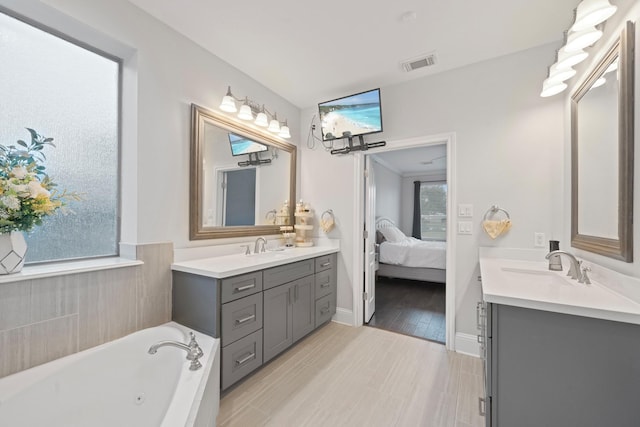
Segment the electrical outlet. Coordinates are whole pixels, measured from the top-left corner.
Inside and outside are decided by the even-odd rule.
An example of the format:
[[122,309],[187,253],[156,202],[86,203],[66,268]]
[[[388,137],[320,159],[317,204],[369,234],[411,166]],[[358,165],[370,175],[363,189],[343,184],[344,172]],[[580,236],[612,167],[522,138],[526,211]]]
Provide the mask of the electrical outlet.
[[542,248],[547,246],[546,245],[545,233],[541,232],[535,232],[534,235],[534,247],[538,247]]

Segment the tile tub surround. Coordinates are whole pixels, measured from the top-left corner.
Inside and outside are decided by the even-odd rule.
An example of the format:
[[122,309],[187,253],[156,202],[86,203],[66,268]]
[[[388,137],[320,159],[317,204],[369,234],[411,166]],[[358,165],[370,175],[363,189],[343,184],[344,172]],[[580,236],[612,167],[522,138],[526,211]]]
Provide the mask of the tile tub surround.
[[0,377],[8,375],[124,336],[135,331],[171,321],[171,272],[170,267],[173,257],[173,243],[153,243],[134,246],[136,259],[143,261],[142,265],[5,283],[0,284]]
[[569,260],[562,257],[564,271],[557,272],[548,270],[548,262],[544,258],[547,252],[516,249],[492,248],[480,248],[479,254],[482,279],[483,301],[520,307],[629,323],[640,324],[640,297],[637,290],[640,284],[638,279],[623,275],[592,263],[583,263],[592,269],[590,276],[592,284],[588,285],[566,277]]

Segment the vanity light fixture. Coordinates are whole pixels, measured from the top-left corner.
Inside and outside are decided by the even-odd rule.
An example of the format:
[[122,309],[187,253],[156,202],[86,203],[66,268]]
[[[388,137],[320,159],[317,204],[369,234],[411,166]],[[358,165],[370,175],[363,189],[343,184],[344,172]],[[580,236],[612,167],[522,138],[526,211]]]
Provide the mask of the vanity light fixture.
[[540,95],[542,97],[549,97],[560,93],[567,89],[567,84],[561,81],[553,81],[548,78],[543,81],[543,87],[542,91]]
[[570,67],[562,68],[558,68],[557,63],[551,66],[549,70],[548,79],[552,81],[556,81],[563,82],[571,78],[576,74],[576,70]]
[[567,52],[577,51],[593,45],[596,42],[602,37],[603,33],[599,30],[594,27],[589,27],[582,30],[576,32],[572,32],[568,34],[567,42],[564,48]]
[[[254,120],[254,114],[256,114],[254,123],[256,126],[265,127],[271,132],[275,133],[279,136],[287,139],[291,137],[289,128],[285,119],[283,126],[280,124],[275,113],[269,112],[264,105],[261,106],[251,100],[247,96],[243,99],[236,98],[231,92],[230,85],[219,107],[221,110],[230,113],[238,112],[237,117],[242,120]],[[241,102],[243,103],[239,111],[237,110],[236,102]],[[271,115],[271,120],[268,119]]]
[[567,52],[564,47],[558,51],[558,55],[556,65],[557,68],[569,68],[580,63],[586,59],[590,55],[582,49],[570,52]]
[[576,17],[575,22],[571,28],[571,31],[580,31],[599,24],[603,22],[613,15],[616,11],[617,7],[613,5],[612,6],[608,0],[583,0],[578,6],[576,10]]

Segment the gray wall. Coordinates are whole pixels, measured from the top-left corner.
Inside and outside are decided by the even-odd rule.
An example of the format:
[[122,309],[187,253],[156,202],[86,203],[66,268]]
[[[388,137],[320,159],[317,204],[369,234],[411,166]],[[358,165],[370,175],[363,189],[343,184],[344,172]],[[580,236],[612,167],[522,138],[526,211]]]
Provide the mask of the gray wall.
[[143,261],[144,265],[0,284],[0,373],[1,377],[101,344],[119,338],[135,331],[167,322],[171,320],[171,279],[170,264],[173,258],[173,247],[171,243],[137,245],[136,258]]

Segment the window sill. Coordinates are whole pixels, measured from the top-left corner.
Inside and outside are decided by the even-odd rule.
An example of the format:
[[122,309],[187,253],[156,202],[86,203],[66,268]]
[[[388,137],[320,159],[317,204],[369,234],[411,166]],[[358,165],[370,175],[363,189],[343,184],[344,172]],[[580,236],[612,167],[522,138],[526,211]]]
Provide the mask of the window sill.
[[100,258],[85,260],[65,262],[28,266],[23,267],[22,272],[6,275],[0,275],[0,284],[36,279],[87,272],[111,269],[135,266],[144,264],[143,261],[116,257],[109,257],[107,258]]

